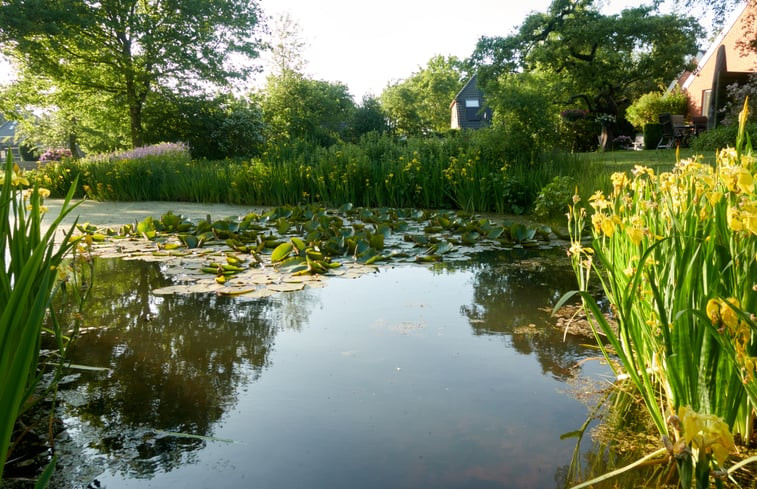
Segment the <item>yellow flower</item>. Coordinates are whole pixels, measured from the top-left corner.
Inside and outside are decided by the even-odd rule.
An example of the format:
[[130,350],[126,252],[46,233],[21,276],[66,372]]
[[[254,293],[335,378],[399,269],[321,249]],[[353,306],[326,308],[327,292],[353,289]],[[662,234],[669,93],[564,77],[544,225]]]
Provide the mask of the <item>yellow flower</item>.
[[725,302],[721,301],[720,304],[720,315],[722,320],[725,325],[732,329],[736,328],[738,324],[738,317],[735,311],[731,306],[731,305],[737,308],[740,306],[738,299],[734,298],[728,298]]
[[637,226],[632,226],[625,229],[628,235],[634,245],[639,245],[641,242],[645,234],[643,229]]
[[629,181],[627,174],[624,172],[616,172],[611,175],[611,180],[613,184],[613,194],[618,195],[622,189],[628,185]]
[[716,299],[710,299],[707,303],[706,308],[706,312],[707,316],[710,320],[713,326],[719,325],[721,320],[720,315],[720,302]]
[[681,406],[678,411],[678,416],[681,421],[684,441],[691,444],[692,449],[702,450],[707,454],[712,454],[719,465],[723,465],[729,454],[736,452],[736,447],[727,425],[721,418],[711,414],[701,414],[694,411],[689,406]]
[[727,212],[727,222],[730,229],[737,232],[742,231],[744,227],[741,217],[740,211],[734,207],[730,207]]

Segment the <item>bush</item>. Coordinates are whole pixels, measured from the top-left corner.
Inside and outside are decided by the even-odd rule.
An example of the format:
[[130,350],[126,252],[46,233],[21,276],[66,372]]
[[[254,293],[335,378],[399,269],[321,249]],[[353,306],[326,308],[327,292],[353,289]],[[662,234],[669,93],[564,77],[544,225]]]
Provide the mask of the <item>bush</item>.
[[[690,139],[690,146],[696,151],[710,151],[732,146],[733,142],[736,138],[738,128],[734,125],[722,125],[701,133],[697,137]],[[751,141],[757,142],[757,123],[749,123],[746,127],[746,131],[750,136]]]
[[565,214],[569,208],[572,202],[572,198],[576,187],[576,180],[569,176],[556,176],[551,182],[542,188],[535,200],[534,216],[541,219],[553,218]]
[[647,124],[660,122],[658,116],[663,113],[680,114],[686,114],[688,103],[688,96],[679,89],[669,92],[650,92],[643,95],[627,108],[625,117],[635,128],[642,128]]

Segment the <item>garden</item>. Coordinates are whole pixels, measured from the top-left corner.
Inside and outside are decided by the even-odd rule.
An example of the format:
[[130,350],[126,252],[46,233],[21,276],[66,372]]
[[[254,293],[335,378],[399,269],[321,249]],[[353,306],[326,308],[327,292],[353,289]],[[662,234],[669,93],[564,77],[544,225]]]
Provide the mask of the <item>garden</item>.
[[[305,70],[295,26],[283,19],[274,43],[259,39],[264,18],[257,1],[211,0],[168,11],[158,1],[106,16],[100,3],[0,4],[0,47],[18,71],[18,79],[0,89],[2,117],[20,122],[26,171],[7,153],[0,179],[0,485],[4,487],[438,487],[684,487],[756,487],[757,320],[757,173],[754,75],[722,89],[714,122],[707,130],[664,142],[660,114],[685,114],[698,102],[681,89],[662,90],[695,52],[703,31],[695,18],[639,5],[608,16],[591,2],[553,2],[545,14],[532,14],[508,37],[481,37],[469,59],[436,56],[410,76],[356,103],[343,83],[312,79]],[[474,74],[489,112],[480,130],[450,130],[450,102]],[[274,67],[261,87],[242,93],[231,83],[253,77],[253,65],[225,66],[232,53],[252,59],[269,48]]]

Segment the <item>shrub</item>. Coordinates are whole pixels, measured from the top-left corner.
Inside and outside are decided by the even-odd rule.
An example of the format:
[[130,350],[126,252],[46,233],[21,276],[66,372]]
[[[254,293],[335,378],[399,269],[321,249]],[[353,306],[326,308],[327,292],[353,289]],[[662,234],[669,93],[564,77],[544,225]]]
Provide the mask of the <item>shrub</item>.
[[[696,137],[691,139],[690,146],[697,151],[709,151],[716,150],[731,146],[736,137],[738,128],[734,125],[722,125],[715,128],[702,132]],[[748,123],[745,130],[749,134],[752,141],[757,141],[757,123]]]
[[565,214],[571,204],[576,186],[576,180],[569,176],[556,176],[550,183],[543,187],[536,198],[533,214],[538,218],[544,219],[556,217]]
[[643,95],[627,108],[625,117],[635,128],[642,128],[647,124],[660,122],[658,116],[663,113],[680,114],[686,114],[688,103],[688,96],[679,89],[669,92],[650,92]]

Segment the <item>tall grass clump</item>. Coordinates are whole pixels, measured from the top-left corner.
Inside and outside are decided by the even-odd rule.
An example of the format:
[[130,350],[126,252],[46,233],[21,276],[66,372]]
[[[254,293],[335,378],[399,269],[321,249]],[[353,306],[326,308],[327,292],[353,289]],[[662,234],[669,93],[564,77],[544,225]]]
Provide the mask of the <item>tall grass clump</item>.
[[[39,366],[43,323],[64,257],[74,245],[69,242],[71,229],[58,246],[55,242],[55,233],[62,220],[76,206],[70,204],[74,187],[69,190],[60,213],[44,233],[42,228],[43,198],[49,193],[44,189],[36,187],[24,190],[29,183],[8,154],[6,167],[0,177],[2,184],[0,191],[0,421],[0,479],[6,462],[16,420],[31,404],[32,397],[42,378]],[[55,335],[60,345],[63,340],[60,328],[56,328]]]
[[[605,355],[621,362],[615,369],[620,383],[631,382],[663,439],[658,455],[667,453],[676,461],[682,486],[708,487],[711,474],[727,475],[726,460],[736,449],[732,432],[748,442],[751,438],[757,400],[757,196],[755,185],[757,162],[744,129],[747,113],[745,104],[735,148],[719,151],[715,168],[692,159],[681,161],[669,172],[657,175],[649,168],[637,167],[630,174],[618,172],[612,176],[613,188],[609,196],[598,190],[590,199],[591,247],[581,244],[586,214],[576,199],[569,215],[573,238],[570,251],[584,306]],[[618,329],[612,327],[587,289],[591,277],[597,277],[609,301]],[[606,337],[612,352],[607,349],[599,333]]]

